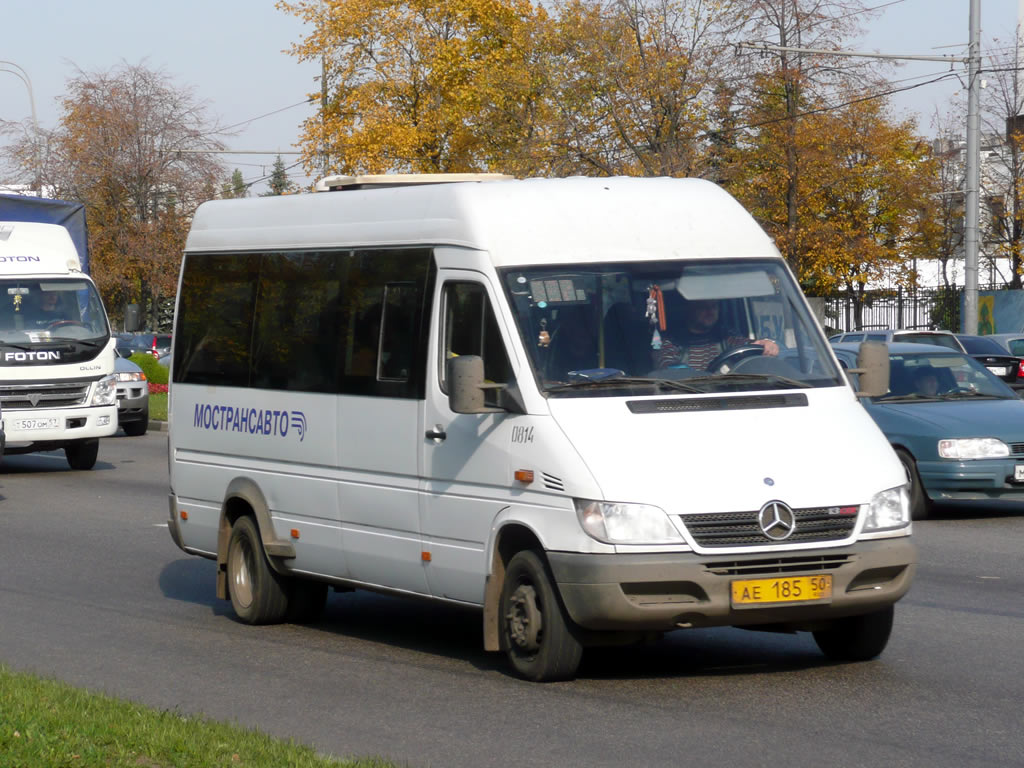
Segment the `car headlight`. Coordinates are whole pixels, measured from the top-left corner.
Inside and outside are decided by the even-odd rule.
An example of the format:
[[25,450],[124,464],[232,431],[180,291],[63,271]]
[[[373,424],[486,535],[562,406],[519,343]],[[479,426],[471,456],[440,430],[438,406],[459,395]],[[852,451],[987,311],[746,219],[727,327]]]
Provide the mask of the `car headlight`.
[[91,401],[91,405],[98,406],[115,404],[117,402],[116,391],[117,377],[113,373],[97,381],[93,390]]
[[1007,457],[1011,454],[1006,443],[996,438],[962,438],[960,439],[943,439],[938,442],[938,454],[943,458],[964,460]]
[[616,503],[576,499],[575,504],[578,518],[583,529],[588,535],[602,542],[614,544],[654,544],[677,543],[683,540],[662,509],[651,505]]
[[145,381],[146,377],[144,373],[140,371],[134,372],[120,372],[116,374],[117,380],[122,382]]
[[883,491],[875,495],[868,504],[864,505],[862,509],[865,517],[864,531],[875,531],[899,528],[907,526],[911,522],[908,488],[904,485]]

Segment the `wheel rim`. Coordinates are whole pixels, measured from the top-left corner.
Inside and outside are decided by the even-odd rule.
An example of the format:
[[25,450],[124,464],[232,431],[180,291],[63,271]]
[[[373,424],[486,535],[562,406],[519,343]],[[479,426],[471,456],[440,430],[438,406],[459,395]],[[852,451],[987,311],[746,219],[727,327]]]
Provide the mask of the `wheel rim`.
[[505,616],[508,634],[516,650],[529,654],[535,653],[540,649],[543,629],[543,615],[539,605],[537,593],[531,584],[520,584],[510,596],[508,610]]
[[244,607],[251,605],[253,597],[253,589],[251,579],[252,570],[251,565],[252,550],[245,541],[239,541],[236,550],[237,556],[231,560],[231,593],[239,606]]

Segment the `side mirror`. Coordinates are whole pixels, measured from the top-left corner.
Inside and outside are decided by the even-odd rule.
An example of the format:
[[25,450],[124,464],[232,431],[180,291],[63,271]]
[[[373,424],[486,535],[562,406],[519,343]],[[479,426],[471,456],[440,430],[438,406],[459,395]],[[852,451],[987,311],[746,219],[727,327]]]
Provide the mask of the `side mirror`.
[[503,389],[507,385],[485,383],[483,358],[476,355],[465,355],[451,358],[447,362],[447,378],[450,408],[456,413],[473,414],[499,412],[504,412],[504,409],[488,407],[485,401],[485,389]]
[[859,374],[860,391],[856,392],[857,396],[876,397],[889,393],[890,368],[887,343],[877,341],[865,341],[859,346],[857,361],[857,367],[848,371]]

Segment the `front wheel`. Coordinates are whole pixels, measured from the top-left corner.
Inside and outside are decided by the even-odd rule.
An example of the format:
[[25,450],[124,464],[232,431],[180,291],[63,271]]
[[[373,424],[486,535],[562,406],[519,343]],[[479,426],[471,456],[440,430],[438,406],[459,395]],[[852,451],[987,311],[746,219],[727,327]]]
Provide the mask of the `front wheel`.
[[501,645],[517,673],[528,680],[539,682],[570,679],[574,677],[582,657],[582,645],[575,635],[575,627],[567,616],[553,585],[545,561],[536,551],[527,550],[516,553],[507,566],[500,607],[501,624]]
[[865,661],[875,658],[881,654],[887,645],[892,629],[894,614],[893,605],[887,608],[873,613],[833,620],[827,629],[820,630],[813,632],[813,636],[820,650],[832,661]]
[[923,488],[914,458],[907,451],[897,448],[896,453],[904,467],[909,484],[910,511],[912,520],[924,520],[930,516],[931,508],[931,502]]
[[71,468],[77,470],[91,470],[97,461],[99,444],[99,440],[87,440],[78,442],[67,444],[64,449],[66,460]]
[[287,613],[288,606],[287,581],[272,569],[263,548],[258,528],[252,517],[245,516],[238,519],[233,526],[228,545],[227,568],[229,594],[234,611],[243,622],[250,624],[266,624],[283,622]]

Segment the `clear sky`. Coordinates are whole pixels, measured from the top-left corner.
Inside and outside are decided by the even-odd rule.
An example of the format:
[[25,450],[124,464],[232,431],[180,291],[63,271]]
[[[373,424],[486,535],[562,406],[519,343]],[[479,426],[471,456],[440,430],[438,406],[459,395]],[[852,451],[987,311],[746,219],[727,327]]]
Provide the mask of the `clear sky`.
[[[0,51],[0,70],[23,69],[31,83],[38,121],[43,128],[54,129],[66,83],[80,69],[87,72],[106,71],[123,61],[165,71],[176,85],[193,87],[196,97],[208,104],[209,116],[223,126],[235,126],[236,135],[224,139],[231,150],[280,152],[287,166],[297,161],[294,146],[302,120],[312,114],[311,105],[301,104],[311,92],[318,91],[316,63],[300,63],[284,51],[304,35],[299,20],[276,9],[273,0],[178,0],[172,3],[149,0],[0,0],[0,17],[4,20]],[[868,0],[868,5],[880,7],[880,15],[870,22],[866,36],[849,44],[851,49],[894,54],[965,55],[969,36],[969,0]],[[966,104],[966,91],[956,79],[940,84],[924,85],[894,96],[893,103],[903,116],[920,115],[919,129],[929,134],[931,115],[954,99]],[[1019,0],[981,0],[982,54],[995,37],[1003,47],[1014,38]],[[26,85],[18,76],[0,71],[0,120],[23,121],[32,115]],[[246,180],[260,179],[270,172],[274,154],[233,154],[222,156],[228,169],[239,168]],[[892,73],[897,87],[909,86],[949,72],[950,67],[941,63],[906,63]],[[296,167],[292,177],[303,185],[309,181]]]

